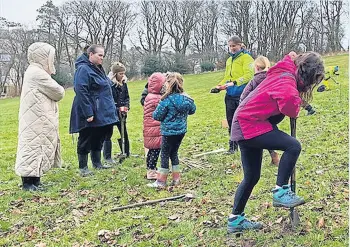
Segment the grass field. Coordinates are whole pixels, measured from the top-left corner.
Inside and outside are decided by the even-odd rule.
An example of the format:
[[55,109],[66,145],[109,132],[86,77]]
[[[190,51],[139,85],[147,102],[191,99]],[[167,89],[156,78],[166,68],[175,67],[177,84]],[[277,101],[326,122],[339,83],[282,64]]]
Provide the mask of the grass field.
[[[143,157],[142,122],[143,114],[139,99],[146,81],[130,82],[131,110],[128,117],[128,126],[132,153],[141,156],[128,159],[121,165],[111,170],[97,171],[93,177],[82,178],[77,174],[76,137],[68,134],[70,110],[74,94],[73,90],[67,90],[65,98],[60,102],[60,133],[64,163],[62,169],[51,169],[42,179],[48,191],[37,193],[23,192],[20,187],[20,178],[14,174],[14,167],[17,144],[17,123],[19,104],[19,98],[0,100],[0,246],[183,246],[311,246],[348,246],[348,203],[349,199],[348,182],[348,108],[349,104],[348,97],[348,54],[325,58],[326,65],[339,65],[341,73],[333,90],[321,93],[315,92],[312,104],[318,113],[306,117],[306,111],[302,110],[297,121],[297,137],[301,141],[303,149],[297,164],[297,192],[307,200],[307,204],[298,208],[302,223],[297,229],[291,230],[289,222],[289,210],[273,208],[271,190],[275,184],[277,168],[270,165],[269,152],[264,152],[262,176],[251,197],[246,208],[247,217],[261,221],[264,225],[264,229],[257,232],[248,232],[238,238],[226,234],[227,217],[231,211],[233,196],[242,177],[242,171],[239,153],[229,156],[222,154],[216,154],[204,157],[202,161],[208,161],[210,168],[203,170],[183,167],[183,185],[170,191],[166,190],[157,191],[145,186],[148,182],[144,177],[146,171]],[[223,77],[223,71],[219,72],[185,76],[185,89],[194,99],[197,106],[197,113],[188,119],[188,131],[180,148],[180,158],[220,148],[227,148],[228,136],[227,129],[221,128],[221,120],[225,118],[224,109],[224,93],[216,94],[208,94],[209,90]],[[154,199],[188,193],[196,194],[196,198],[189,201],[175,201],[115,212],[109,211],[114,207]],[[289,120],[285,119],[280,125],[281,129],[289,133]],[[113,143],[114,154],[119,153],[119,148]],[[116,130],[114,141],[119,137]]]

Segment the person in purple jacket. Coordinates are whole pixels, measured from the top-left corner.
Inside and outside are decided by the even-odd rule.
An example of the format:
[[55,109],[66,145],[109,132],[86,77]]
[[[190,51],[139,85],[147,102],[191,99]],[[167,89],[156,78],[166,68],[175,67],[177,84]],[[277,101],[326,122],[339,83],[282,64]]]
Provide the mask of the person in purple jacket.
[[[269,68],[271,67],[270,62],[268,58],[264,56],[258,56],[254,61],[254,66],[255,72],[254,77],[247,85],[244,89],[241,95],[240,100],[240,104],[266,77],[266,74]],[[273,150],[268,150],[271,156],[271,164],[278,166],[279,162],[279,158],[278,153]],[[273,119],[269,120],[273,122]]]

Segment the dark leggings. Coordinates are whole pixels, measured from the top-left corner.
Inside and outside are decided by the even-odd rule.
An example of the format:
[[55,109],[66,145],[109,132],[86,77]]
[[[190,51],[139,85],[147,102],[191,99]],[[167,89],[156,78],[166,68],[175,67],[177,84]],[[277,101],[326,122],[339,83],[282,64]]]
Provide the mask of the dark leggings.
[[158,160],[161,149],[149,149],[148,154],[147,152],[147,157],[146,161],[147,165],[147,169],[155,170],[156,169],[156,165]]
[[251,139],[238,142],[241,153],[241,157],[244,173],[244,178],[236,191],[232,213],[237,215],[243,212],[250,195],[254,187],[260,179],[261,171],[262,155],[263,149],[276,150],[284,151],[279,164],[276,184],[280,186],[288,184],[288,181],[301,151],[301,145],[295,138],[279,130],[275,125],[272,131]]
[[112,127],[113,129],[112,125],[106,125],[108,126],[96,127],[90,127],[82,129],[79,133],[77,147],[77,153],[80,154],[87,154],[91,151],[101,151],[102,149],[103,143],[107,134],[110,130]]
[[234,114],[237,108],[238,108],[240,97],[230,96],[226,94],[225,97],[226,118],[228,124],[228,128],[229,136],[231,133],[231,127]]
[[180,145],[185,134],[180,135],[166,136],[162,136],[161,157],[161,167],[164,169],[169,169],[169,157],[170,159],[173,167],[179,165],[178,152]]

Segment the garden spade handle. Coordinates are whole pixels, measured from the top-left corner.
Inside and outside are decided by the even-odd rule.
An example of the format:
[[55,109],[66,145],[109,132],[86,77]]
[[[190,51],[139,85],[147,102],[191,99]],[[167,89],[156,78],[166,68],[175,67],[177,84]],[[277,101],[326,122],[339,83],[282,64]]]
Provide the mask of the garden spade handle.
[[[299,215],[296,209],[293,208],[295,207],[291,207],[290,210],[290,216],[291,222],[293,227],[295,227],[299,224],[300,220]],[[291,189],[295,194],[296,190],[296,167],[295,165],[292,172],[290,181]],[[295,138],[296,138],[296,118],[290,118],[290,122],[291,136]]]

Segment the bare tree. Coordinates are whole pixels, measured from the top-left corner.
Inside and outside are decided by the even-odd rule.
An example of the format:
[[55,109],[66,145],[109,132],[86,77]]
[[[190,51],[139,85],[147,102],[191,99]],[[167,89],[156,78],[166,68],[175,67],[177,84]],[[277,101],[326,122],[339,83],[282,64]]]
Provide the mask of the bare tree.
[[240,36],[243,41],[248,47],[252,46],[253,40],[255,36],[255,21],[254,10],[253,6],[254,2],[252,1],[223,1],[222,23],[222,27],[221,31],[228,36],[236,35]]
[[166,39],[165,23],[166,7],[167,3],[163,1],[145,1],[145,0],[141,2],[141,25],[138,26],[138,33],[139,41],[141,46],[145,52],[150,54],[159,55],[164,45],[167,43],[168,39]]
[[219,18],[219,14],[221,10],[219,3],[214,1],[208,1],[203,3],[200,10],[201,13],[194,29],[193,38],[193,44],[196,52],[202,55],[202,59],[208,61],[214,62],[217,55],[218,24]]
[[341,39],[344,37],[342,28],[343,28],[340,22],[340,18],[343,11],[343,1],[338,1],[320,0],[321,10],[323,14],[324,15],[322,15],[326,25],[324,27],[326,31],[327,40],[326,51],[326,52],[344,50],[344,49],[341,44]]
[[168,6],[167,13],[165,19],[166,24],[165,29],[167,33],[172,39],[173,41],[171,45],[175,52],[181,54],[185,54],[190,41],[191,35],[196,24],[198,22],[200,13],[199,10],[202,3],[198,1],[191,1],[187,0],[183,1],[174,0],[167,2]]

